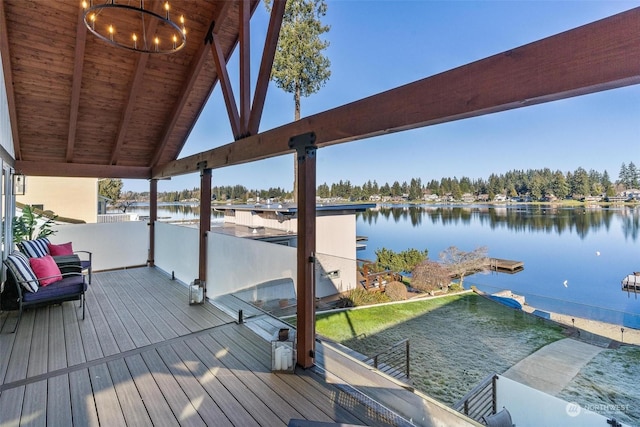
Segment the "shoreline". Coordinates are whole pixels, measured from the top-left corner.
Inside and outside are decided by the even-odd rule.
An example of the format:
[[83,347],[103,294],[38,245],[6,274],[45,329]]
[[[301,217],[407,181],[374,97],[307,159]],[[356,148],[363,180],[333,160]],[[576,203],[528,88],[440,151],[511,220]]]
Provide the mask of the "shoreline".
[[[529,305],[522,296],[515,294],[508,290],[492,294],[513,299],[521,303],[523,311],[534,316],[538,316],[533,311],[539,311],[550,314],[548,319],[559,324],[565,326],[570,330],[574,329],[578,331],[582,330],[589,333],[607,338],[622,344],[630,344],[640,346],[640,329],[636,329],[620,325],[572,315],[562,314],[544,309],[542,309]],[[487,297],[489,294],[477,289],[472,288],[473,291],[479,295]],[[501,302],[494,301],[499,304]]]
[[[544,310],[546,312],[550,314],[550,320],[562,325],[566,326],[571,329],[582,330],[597,335],[608,338],[614,341],[624,344],[640,345],[640,330],[595,320],[568,315],[561,314]],[[527,305],[523,307],[523,311],[533,315],[533,311],[537,308]],[[621,328],[625,330],[621,333]]]

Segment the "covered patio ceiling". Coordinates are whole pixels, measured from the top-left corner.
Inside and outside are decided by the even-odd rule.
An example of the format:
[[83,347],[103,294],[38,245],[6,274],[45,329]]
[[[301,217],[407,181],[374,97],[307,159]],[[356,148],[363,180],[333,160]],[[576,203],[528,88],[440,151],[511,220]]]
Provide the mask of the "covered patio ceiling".
[[[187,39],[185,48],[173,54],[143,54],[112,46],[91,34],[84,25],[82,0],[45,1],[17,0],[3,0],[0,4],[0,49],[8,94],[17,170],[28,175],[148,178],[153,167],[176,159],[218,80],[211,42],[203,42],[212,29],[216,44],[225,60],[230,57],[239,40],[240,24],[240,2],[221,0],[171,0],[172,19],[183,14],[186,19]],[[161,14],[165,0],[145,0],[145,8]],[[246,7],[247,20],[259,4],[259,0],[241,3]],[[105,3],[101,0],[95,0],[94,4]]]
[[[172,10],[187,17],[188,43],[182,51],[169,55],[141,54],[111,47],[88,32],[83,23],[81,0],[42,1],[2,0],[0,4],[0,45],[14,141],[16,170],[28,175],[139,178],[160,178],[253,161],[292,152],[288,144],[290,137],[313,131],[319,147],[541,103],[640,83],[640,7],[512,50],[265,132],[257,132],[262,102],[249,100],[247,52],[249,18],[260,2],[256,0],[171,0]],[[212,90],[219,82],[223,88],[229,118],[237,140],[209,151],[177,160],[179,155]],[[224,64],[239,44],[240,48],[240,95],[236,106]],[[267,40],[256,91],[257,99],[264,96],[274,41]],[[163,7],[160,1],[147,0],[144,5],[157,11]],[[213,37],[207,37],[213,27]]]

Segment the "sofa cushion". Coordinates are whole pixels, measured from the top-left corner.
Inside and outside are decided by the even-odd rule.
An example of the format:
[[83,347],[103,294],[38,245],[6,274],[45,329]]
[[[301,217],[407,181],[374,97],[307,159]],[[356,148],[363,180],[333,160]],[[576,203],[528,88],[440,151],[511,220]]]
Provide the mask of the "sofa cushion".
[[73,275],[64,278],[45,287],[41,287],[37,293],[25,293],[22,300],[26,303],[44,302],[50,300],[74,299],[87,289],[87,286],[82,275]]
[[73,255],[72,241],[67,243],[61,244],[58,245],[49,243],[48,246],[49,254],[53,256]]
[[32,269],[39,280],[40,287],[43,287],[62,279],[61,271],[51,255],[46,255],[39,258],[30,258],[29,261]]
[[18,245],[22,252],[30,258],[39,257],[49,254],[48,245],[51,242],[46,238],[39,238],[34,240],[25,240],[19,243]]
[[20,282],[21,286],[29,292],[34,293],[38,291],[38,279],[31,267],[28,258],[23,254],[15,250],[11,255],[8,256],[5,262],[18,282]]

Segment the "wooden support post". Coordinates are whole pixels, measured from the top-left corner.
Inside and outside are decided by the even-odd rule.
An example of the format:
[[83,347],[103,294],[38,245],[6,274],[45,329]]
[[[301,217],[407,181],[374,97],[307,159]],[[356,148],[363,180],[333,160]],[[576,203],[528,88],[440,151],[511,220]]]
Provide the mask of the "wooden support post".
[[298,218],[297,275],[297,364],[304,368],[313,367],[315,355],[315,268],[316,224],[316,159],[315,134],[311,132],[293,137],[289,141],[289,147],[296,150],[297,155],[298,203]]
[[157,189],[158,179],[150,179],[150,206],[149,229],[149,245],[147,265],[151,267],[155,266],[155,224],[157,220]]
[[199,228],[200,232],[199,239],[199,279],[205,283],[204,290],[204,295],[206,299],[207,257],[207,234],[210,230],[211,226],[211,169],[206,169],[206,161],[205,163],[200,165],[201,173],[200,219]]

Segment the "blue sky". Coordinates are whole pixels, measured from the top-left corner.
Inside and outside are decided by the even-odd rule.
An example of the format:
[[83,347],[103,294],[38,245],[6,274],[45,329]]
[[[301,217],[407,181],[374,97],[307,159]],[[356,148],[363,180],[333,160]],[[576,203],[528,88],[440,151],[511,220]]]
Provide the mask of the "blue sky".
[[[515,169],[547,168],[572,171],[579,167],[607,172],[616,180],[622,162],[640,164],[640,85],[585,96],[323,148],[317,152],[317,183],[348,180],[356,186],[374,178],[379,184],[408,181],[418,176],[425,185],[431,179],[467,176],[474,179]],[[308,116],[502,52],[638,6],[640,1],[544,1],[451,1],[327,0],[328,12],[323,21],[332,28],[325,38],[331,43],[326,53],[331,62],[332,77],[319,92],[301,101],[302,116]],[[249,188],[281,187],[291,191],[293,180],[293,156],[288,155],[254,163],[213,170],[213,185],[243,185]],[[216,88],[181,153],[182,157],[232,142],[232,136],[220,89]],[[293,120],[293,96],[270,84],[260,131],[265,131]],[[255,81],[269,16],[261,3],[251,21],[252,76]],[[199,187],[199,175],[191,174],[159,182],[159,192]],[[143,180],[125,180],[124,190],[148,191],[148,182]],[[237,97],[237,53],[228,64]]]

